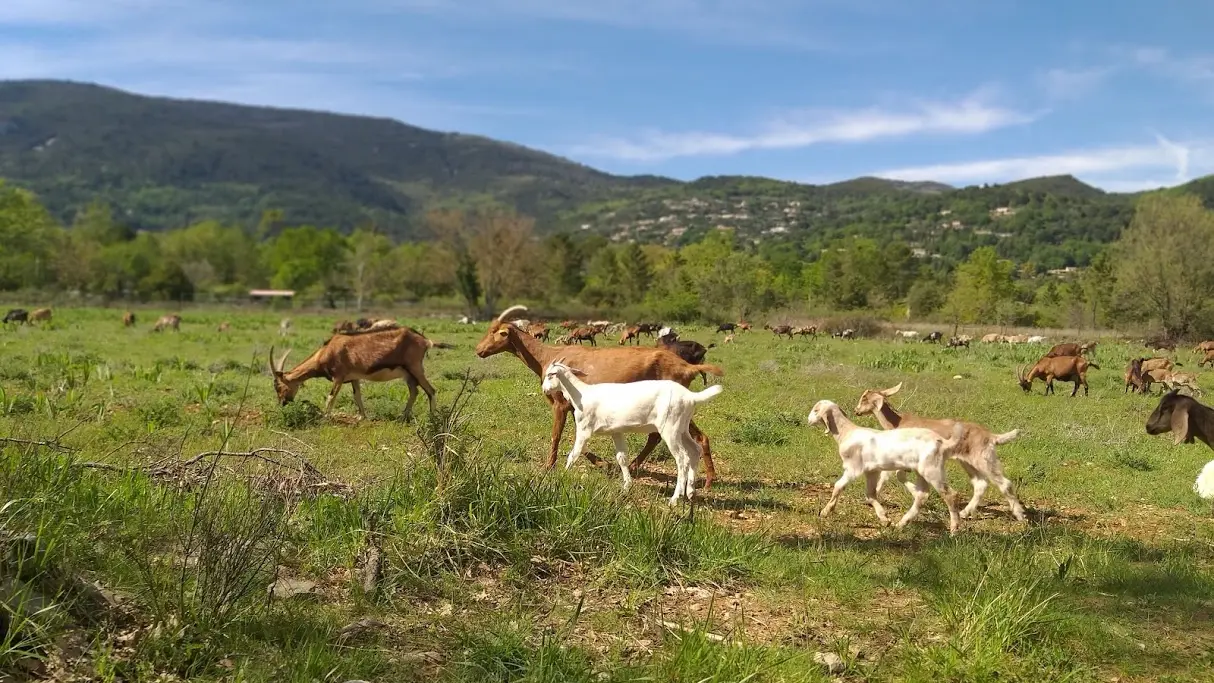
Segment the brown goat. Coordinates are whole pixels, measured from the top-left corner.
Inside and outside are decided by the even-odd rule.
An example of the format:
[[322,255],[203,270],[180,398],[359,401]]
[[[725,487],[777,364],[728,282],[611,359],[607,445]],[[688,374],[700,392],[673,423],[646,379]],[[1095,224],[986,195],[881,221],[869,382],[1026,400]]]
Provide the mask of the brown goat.
[[568,336],[569,343],[578,343],[579,345],[584,341],[589,341],[591,346],[597,346],[595,337],[601,332],[594,327],[579,327],[571,332]]
[[750,331],[752,326],[748,323],[743,321],[739,321],[736,325],[737,331]]
[[1204,358],[1198,361],[1198,367],[1202,367],[1205,365],[1210,365],[1214,366],[1214,349],[1211,349],[1204,352]]
[[1033,379],[1042,379],[1046,384],[1045,395],[1054,393],[1053,381],[1055,380],[1075,382],[1071,397],[1075,396],[1082,384],[1085,396],[1089,394],[1086,374],[1088,368],[1100,369],[1099,365],[1089,361],[1082,356],[1053,357],[1043,357],[1025,374],[1023,370],[1018,370],[1016,374],[1020,386],[1027,394],[1031,391]]
[[1059,357],[1078,356],[1083,355],[1080,343],[1060,343],[1055,345],[1046,353],[1044,357],[1049,358]]
[[627,342],[632,341],[639,345],[640,327],[635,325],[626,328],[618,343],[622,345]]
[[789,339],[793,339],[793,328],[788,325],[780,325],[773,327],[766,323],[763,328],[769,330],[778,337],[787,335]]
[[1214,410],[1200,403],[1194,398],[1182,395],[1175,390],[1164,395],[1146,423],[1147,434],[1156,435],[1172,431],[1175,445],[1194,442],[1195,437],[1214,449],[1211,441],[1214,437]]
[[433,347],[450,349],[452,345],[432,341],[406,326],[390,329],[336,334],[324,342],[313,354],[289,371],[282,370],[290,349],[275,361],[272,346],[269,361],[275,391],[281,405],[291,403],[306,380],[323,377],[329,379],[333,384],[323,412],[329,413],[343,384],[350,382],[359,414],[366,419],[366,413],[361,394],[361,381],[389,381],[402,378],[408,386],[409,397],[403,412],[404,418],[410,421],[419,386],[426,392],[432,411],[435,404],[435,390],[425,376],[423,362],[428,350]]
[[1171,359],[1154,357],[1156,358],[1142,359],[1142,372],[1149,372],[1159,370],[1172,370],[1176,364]]
[[52,318],[52,309],[48,308],[40,308],[33,311],[29,314],[29,322],[49,322]]
[[[523,306],[512,306],[503,311],[490,325],[485,335],[476,347],[477,357],[484,358],[504,352],[514,355],[539,377],[550,362],[559,357],[586,373],[579,379],[588,383],[624,383],[644,380],[663,379],[675,381],[686,387],[703,371],[720,377],[724,372],[716,365],[691,365],[666,349],[650,347],[607,347],[600,349],[550,347],[520,332],[506,320],[512,313],[528,310]],[[572,406],[560,395],[544,395],[553,408],[553,425],[549,457],[546,467],[550,469],[555,465],[561,437]],[[701,447],[705,470],[705,490],[709,489],[716,475],[709,440],[693,421],[689,427],[689,433]],[[645,446],[628,467],[635,476],[641,465],[661,440],[660,434],[650,434]],[[587,457],[597,464],[599,459],[587,453]]]
[[126,311],[123,316],[122,320],[124,327],[133,327],[136,323],[136,318],[135,314],[131,311]]
[[221,333],[228,332],[231,326],[229,321],[222,321],[218,327],[217,331]]
[[181,320],[180,316],[175,314],[168,314],[159,318],[153,327],[153,332],[158,332],[170,327],[175,331],[179,331]]
[[[1006,497],[1012,516],[1019,521],[1026,521],[1025,511],[1014,490],[1014,485],[1004,474],[994,447],[1012,440],[1018,435],[1019,429],[1001,434],[995,434],[985,427],[971,422],[961,422],[963,429],[962,443],[953,453],[952,459],[959,463],[967,474],[973,487],[973,495],[969,503],[960,513],[961,518],[967,518],[977,509],[989,482],[995,484]],[[865,390],[855,410],[856,415],[873,414],[885,430],[900,428],[924,428],[932,430],[946,439],[951,438],[956,420],[925,418],[906,413],[900,414],[885,400],[900,390],[902,383],[885,390]]]
[[803,336],[809,336],[812,338],[817,338],[817,326],[813,325],[794,327],[791,332],[796,335]]
[[532,337],[546,342],[550,336],[550,331],[548,325],[541,322],[537,322],[528,326],[527,331]]
[[1140,358],[1135,358],[1130,361],[1125,371],[1124,376],[1125,387],[1123,393],[1127,393],[1131,391],[1142,393],[1147,393],[1149,390],[1149,377],[1143,373],[1142,366],[1144,359]]
[[1214,350],[1214,340],[1208,340],[1197,344],[1194,348],[1194,352],[1200,354],[1207,354]]

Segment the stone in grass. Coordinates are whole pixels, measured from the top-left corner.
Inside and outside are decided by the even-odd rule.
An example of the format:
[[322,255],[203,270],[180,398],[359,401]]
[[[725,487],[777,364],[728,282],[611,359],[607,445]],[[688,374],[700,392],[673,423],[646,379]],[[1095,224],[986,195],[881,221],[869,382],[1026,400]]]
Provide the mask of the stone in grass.
[[841,673],[846,669],[846,665],[843,660],[838,654],[818,652],[813,655],[814,662],[825,667],[830,674],[836,674]]
[[287,599],[303,597],[312,598],[319,598],[320,592],[315,582],[301,579],[280,578],[268,587],[271,597],[278,599]]

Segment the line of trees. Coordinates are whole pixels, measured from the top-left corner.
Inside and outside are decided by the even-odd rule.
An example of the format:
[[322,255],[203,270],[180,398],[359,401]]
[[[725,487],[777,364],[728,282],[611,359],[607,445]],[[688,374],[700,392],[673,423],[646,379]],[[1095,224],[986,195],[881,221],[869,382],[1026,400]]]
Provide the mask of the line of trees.
[[287,224],[280,213],[267,212],[253,228],[208,221],[161,233],[132,232],[103,204],[88,205],[69,226],[60,226],[30,192],[0,182],[0,290],[61,290],[107,299],[180,300],[241,297],[250,286],[294,289],[306,300],[349,303],[359,308],[408,300],[446,299],[474,311],[494,311],[515,300],[538,302],[554,308],[582,307],[674,321],[708,320],[781,314],[802,315],[851,310],[874,311],[886,316],[955,322],[1080,327],[1128,323],[1157,325],[1172,336],[1210,331],[1214,311],[1214,216],[1196,197],[1164,193],[1143,196],[1123,237],[1095,256],[1088,268],[1067,279],[1042,276],[1033,266],[1001,259],[993,247],[977,248],[960,263],[916,256],[904,242],[853,236],[822,242],[812,237],[750,243],[728,230],[713,230],[700,241],[678,248],[650,244],[616,243],[586,231],[537,237],[532,220],[504,208],[432,211],[426,218],[430,241],[397,243],[368,224],[347,235],[330,228]]

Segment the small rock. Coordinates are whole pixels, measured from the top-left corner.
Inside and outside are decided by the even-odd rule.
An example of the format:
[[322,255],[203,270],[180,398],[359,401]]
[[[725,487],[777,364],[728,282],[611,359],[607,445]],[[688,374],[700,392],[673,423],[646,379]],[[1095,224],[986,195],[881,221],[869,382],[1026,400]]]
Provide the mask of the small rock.
[[830,674],[837,674],[842,672],[846,669],[846,665],[839,655],[832,653],[826,653],[818,652],[813,655],[814,662],[824,666]]
[[953,378],[955,380],[959,380],[964,379],[964,376],[959,374],[958,375],[954,375]]
[[271,597],[279,599],[287,599],[299,596],[319,596],[319,591],[315,582],[301,579],[280,578],[268,587]]
[[440,653],[431,651],[424,651],[422,652],[416,652],[404,653],[399,657],[403,662],[416,663],[439,664],[444,660]]
[[374,630],[380,629],[386,627],[385,623],[369,618],[364,618],[347,625],[341,629],[337,637],[339,642],[345,642]]

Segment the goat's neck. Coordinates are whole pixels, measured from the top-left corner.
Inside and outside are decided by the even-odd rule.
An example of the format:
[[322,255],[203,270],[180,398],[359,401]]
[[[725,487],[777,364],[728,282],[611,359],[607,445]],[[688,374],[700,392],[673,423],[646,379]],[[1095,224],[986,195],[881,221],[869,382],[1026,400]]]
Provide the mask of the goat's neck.
[[510,336],[510,352],[517,357],[538,376],[543,376],[544,368],[557,356],[558,349],[548,347],[530,335],[522,333],[511,323],[509,332]]
[[843,414],[841,410],[836,409],[831,411],[831,417],[835,427],[835,431],[834,435],[836,439],[841,440],[847,437],[850,432],[857,426],[852,422]]
[[319,361],[320,352],[317,351],[290,370],[284,372],[283,378],[290,383],[301,383],[310,379],[321,377],[329,377],[329,373],[321,365]]
[[562,392],[576,410],[580,413],[582,410],[582,391],[585,385],[574,377],[568,372],[560,372],[555,375],[562,387]]
[[902,416],[893,409],[886,401],[882,401],[879,408],[876,412],[875,417],[884,429],[893,429],[898,427],[902,420]]

